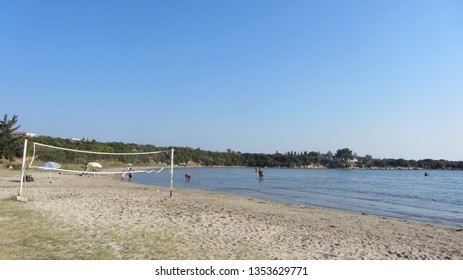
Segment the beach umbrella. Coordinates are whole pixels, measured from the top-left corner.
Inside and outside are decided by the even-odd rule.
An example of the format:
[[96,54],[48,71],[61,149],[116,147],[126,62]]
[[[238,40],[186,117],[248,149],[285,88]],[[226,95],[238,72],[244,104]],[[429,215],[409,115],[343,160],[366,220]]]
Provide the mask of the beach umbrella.
[[50,170],[49,177],[49,182],[52,183],[51,174],[51,170],[54,169],[58,169],[62,166],[58,163],[54,162],[47,162],[43,164],[42,163],[41,168],[45,169],[49,169]]
[[102,168],[102,165],[100,163],[96,162],[91,162],[87,163],[87,166],[90,167]]
[[42,163],[41,168],[46,169],[58,169],[62,166],[58,163],[54,162],[47,162],[43,164]]

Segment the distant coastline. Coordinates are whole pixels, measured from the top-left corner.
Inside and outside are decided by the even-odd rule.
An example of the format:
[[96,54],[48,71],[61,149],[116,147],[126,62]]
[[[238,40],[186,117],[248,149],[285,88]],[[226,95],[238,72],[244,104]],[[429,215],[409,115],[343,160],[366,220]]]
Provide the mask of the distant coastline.
[[[326,166],[320,165],[314,166],[310,165],[308,166],[295,166],[291,167],[277,166],[264,166],[261,168],[267,168],[290,169],[340,169],[363,170],[405,170],[403,171],[412,170],[416,170],[414,171],[420,170],[424,171],[429,170],[436,170],[459,171],[463,171],[462,169],[436,169],[417,167],[355,167],[355,166],[344,168],[331,168]],[[191,164],[185,164],[179,165],[175,163],[174,168],[255,168],[250,166],[243,166],[235,165],[237,166],[214,165],[202,165],[199,163],[193,163]]]
[[[324,153],[317,151],[306,151],[281,153],[277,151],[273,154],[253,153],[244,153],[228,149],[224,152],[203,150],[199,148],[183,147],[160,147],[153,145],[144,145],[131,143],[113,142],[99,142],[95,140],[84,139],[77,141],[70,139],[56,138],[45,136],[39,136],[28,139],[32,142],[36,142],[44,144],[72,149],[92,151],[117,152],[129,153],[134,152],[149,152],[175,149],[174,164],[178,166],[225,167],[251,167],[294,168],[311,168],[315,169],[322,168],[347,169],[398,170],[463,170],[463,161],[456,161],[427,159],[415,160],[383,158],[384,159],[375,158],[371,155],[360,156],[348,148],[339,149],[334,153],[330,151]],[[50,152],[42,154],[50,161],[55,161],[63,164],[72,162],[76,163],[74,158],[65,158]],[[149,164],[162,165],[171,161],[168,154],[158,157],[157,162],[150,161]],[[20,161],[18,157],[15,163],[11,163],[5,160],[0,163],[5,166],[12,165],[17,169]],[[16,151],[17,157],[21,155],[23,151]],[[140,162],[140,165],[145,165],[149,162]],[[101,164],[106,160],[101,157]]]

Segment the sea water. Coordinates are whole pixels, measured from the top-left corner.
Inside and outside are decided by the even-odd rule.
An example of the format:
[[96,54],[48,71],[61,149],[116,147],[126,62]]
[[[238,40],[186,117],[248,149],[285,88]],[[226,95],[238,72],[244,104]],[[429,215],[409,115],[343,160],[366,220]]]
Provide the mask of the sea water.
[[[174,188],[186,188],[201,189],[267,199],[275,201],[300,205],[309,205],[333,208],[349,211],[451,226],[463,228],[463,171],[427,171],[430,175],[424,176],[425,171],[411,170],[353,170],[331,169],[288,169],[264,168],[265,177],[261,180],[254,168],[174,168]],[[148,174],[138,173],[134,176],[134,181],[143,184],[158,186],[170,186],[170,170],[165,169],[161,172]],[[184,174],[191,174],[191,181],[185,181]]]

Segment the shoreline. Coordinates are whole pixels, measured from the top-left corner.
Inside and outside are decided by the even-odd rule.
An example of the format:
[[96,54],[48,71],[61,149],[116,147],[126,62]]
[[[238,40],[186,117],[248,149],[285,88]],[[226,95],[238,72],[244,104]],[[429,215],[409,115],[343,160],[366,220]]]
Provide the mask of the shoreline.
[[[28,209],[45,215],[65,228],[82,231],[86,237],[78,242],[83,247],[96,240],[107,247],[117,259],[315,259],[463,259],[463,234],[462,229],[431,224],[349,212],[336,209],[296,205],[211,191],[174,188],[173,197],[169,199],[169,188],[122,182],[113,176],[91,177],[82,177],[74,175],[54,175],[52,185],[48,181],[48,172],[33,174],[37,181],[27,184],[29,202],[21,205]],[[17,193],[19,182],[12,182],[0,174],[0,199],[5,199]],[[150,244],[153,238],[162,243]],[[145,244],[140,249],[134,244]],[[166,250],[158,253],[159,246]]]
[[[261,168],[270,169],[326,169],[331,170],[329,169],[336,170],[374,170],[385,171],[389,170],[412,171],[453,171],[457,172],[459,171],[463,171],[463,169],[442,169],[414,167],[357,167],[335,168],[331,168],[326,166],[320,165],[316,165],[312,166],[300,166],[288,167],[278,166],[268,167],[266,166]],[[219,165],[215,166],[215,165],[210,166],[202,165],[184,165],[186,166],[178,165],[174,165],[174,169],[195,168],[243,168],[252,169],[255,167],[243,166],[225,166]]]
[[[339,181],[330,180],[331,185],[337,190],[343,192],[344,184],[353,176],[360,176],[368,178],[389,174],[388,178],[402,173],[405,177],[412,176],[419,181],[423,176],[422,172],[414,170],[364,170],[320,169],[315,173],[316,170],[288,169],[277,169],[269,170],[266,178],[272,176],[270,180],[259,180],[259,186],[253,184],[253,178],[238,181],[231,177],[227,177],[226,181],[222,182],[214,180],[215,177],[208,177],[209,170],[214,172],[218,171],[219,177],[228,176],[220,169],[227,169],[233,172],[235,168],[249,173],[231,173],[242,178],[252,173],[256,173],[253,168],[194,167],[183,171],[195,177],[192,183],[180,177],[182,169],[177,170],[176,184],[187,189],[196,189],[213,190],[230,194],[245,195],[277,202],[339,210],[360,214],[365,214],[402,220],[414,221],[458,228],[463,228],[463,222],[459,209],[454,209],[453,205],[448,205],[438,197],[423,197],[421,191],[429,191],[414,187],[416,183],[421,184],[421,182],[409,182],[405,185],[401,185],[400,189],[413,191],[412,199],[419,198],[411,202],[407,192],[393,193],[384,192],[384,196],[374,197],[373,192],[368,192],[371,188],[364,183],[358,188],[362,190],[362,194],[350,193],[344,201],[332,191],[328,193],[311,187],[332,188],[319,181],[301,181],[296,184],[290,184],[290,178],[285,176],[285,172],[293,170],[290,176],[301,177],[310,174],[307,178],[316,179],[321,176],[332,178],[342,176]],[[167,182],[141,175],[134,178],[135,182],[151,186],[158,184],[167,185]],[[438,180],[442,180],[443,174],[450,174],[450,171],[435,171],[430,174]],[[423,181],[428,188],[440,188],[439,182],[432,181]],[[452,174],[458,177],[455,183],[456,187],[461,182],[459,174]],[[347,175],[348,179],[344,181],[344,174],[355,174]],[[329,201],[334,198],[339,200],[334,203]],[[322,195],[330,195],[326,201]],[[364,195],[362,187],[367,188]],[[346,187],[351,191],[351,185]],[[374,190],[375,185],[375,181],[372,185]],[[283,190],[288,190],[287,195]],[[432,207],[427,205],[433,203]],[[383,191],[379,190],[382,196]],[[323,174],[319,176],[313,174]]]

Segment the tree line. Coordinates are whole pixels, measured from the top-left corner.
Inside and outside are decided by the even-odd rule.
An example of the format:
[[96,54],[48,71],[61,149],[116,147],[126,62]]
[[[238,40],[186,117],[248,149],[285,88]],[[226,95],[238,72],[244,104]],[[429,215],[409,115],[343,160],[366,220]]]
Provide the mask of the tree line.
[[[44,136],[30,138],[31,141],[49,145],[72,149],[102,152],[115,153],[149,152],[162,150],[167,151],[175,148],[174,164],[182,166],[223,166],[230,167],[234,166],[255,167],[304,168],[355,168],[378,169],[430,169],[463,170],[463,161],[456,161],[425,159],[421,160],[389,159],[377,159],[370,155],[360,156],[348,148],[338,149],[334,154],[330,151],[323,153],[316,151],[289,152],[283,153],[276,152],[272,154],[256,153],[246,153],[236,152],[229,149],[225,152],[207,151],[199,148],[183,147],[158,147],[154,145],[143,145],[131,143],[113,142],[99,142],[95,140],[85,139],[78,141],[67,139]],[[16,124],[19,116],[15,115],[9,120],[6,114],[0,124],[0,160],[14,161],[22,156],[22,148],[23,136],[14,136],[13,134],[20,126]],[[127,161],[122,156],[109,158],[109,156],[93,155],[90,159],[64,153],[56,150],[41,153],[42,161],[56,161],[62,163],[82,164],[90,160],[101,160],[117,162]],[[170,163],[170,153],[162,153],[157,158],[158,163]],[[142,163],[152,163],[149,157],[139,156],[138,160]]]
[[375,159],[371,155],[359,156],[348,148],[338,149],[335,153],[329,152],[325,153],[310,151],[296,152],[292,151],[284,153],[275,152],[274,154],[252,153],[241,153],[228,150],[227,152],[216,152],[204,151],[198,148],[196,149],[185,147],[175,147],[175,156],[177,164],[182,164],[189,165],[198,163],[202,166],[235,166],[258,167],[297,168],[354,168],[377,169],[420,169],[463,170],[463,161],[432,160],[432,159],[415,160],[395,159]]
[[20,157],[22,152],[21,151],[20,139],[14,136],[14,132],[18,130],[20,126],[16,124],[18,120],[18,116],[14,114],[11,119],[8,118],[8,114],[5,114],[3,120],[0,121],[0,160],[5,159],[9,161],[13,161],[16,157]]

